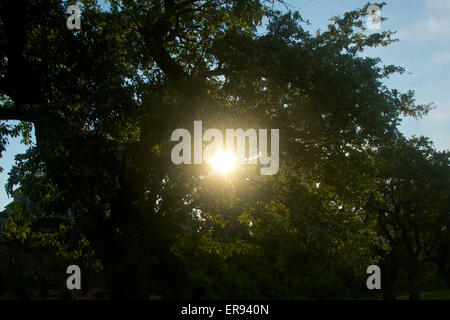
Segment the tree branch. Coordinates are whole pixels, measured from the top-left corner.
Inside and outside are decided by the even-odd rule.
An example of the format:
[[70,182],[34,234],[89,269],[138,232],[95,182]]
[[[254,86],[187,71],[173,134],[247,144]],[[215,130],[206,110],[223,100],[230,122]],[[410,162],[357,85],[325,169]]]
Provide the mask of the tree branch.
[[237,71],[227,68],[216,68],[218,69],[210,70],[206,71],[201,74],[202,77],[207,77],[218,76],[222,75],[225,76],[235,74],[237,74]]
[[0,78],[0,92],[2,92],[8,96],[11,97],[13,96],[13,93],[10,86],[8,81],[6,79],[2,78],[1,80]]
[[3,120],[13,120],[28,121],[34,122],[36,119],[29,114],[23,111],[16,108],[8,108],[2,107],[4,108],[0,108],[0,119]]

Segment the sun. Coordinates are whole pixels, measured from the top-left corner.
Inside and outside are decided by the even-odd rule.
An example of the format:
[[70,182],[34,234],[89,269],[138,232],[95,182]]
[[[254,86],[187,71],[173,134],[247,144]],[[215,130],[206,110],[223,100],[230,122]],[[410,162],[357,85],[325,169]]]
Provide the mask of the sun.
[[217,151],[211,159],[210,163],[212,168],[214,172],[224,175],[226,175],[230,173],[235,169],[236,165],[236,159],[235,155],[231,152],[227,151]]

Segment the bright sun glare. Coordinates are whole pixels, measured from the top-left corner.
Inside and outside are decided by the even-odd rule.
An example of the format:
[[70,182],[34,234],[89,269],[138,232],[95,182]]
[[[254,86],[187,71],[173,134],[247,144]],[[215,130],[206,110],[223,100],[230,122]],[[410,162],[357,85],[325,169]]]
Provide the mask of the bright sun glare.
[[221,174],[227,174],[231,173],[234,169],[236,164],[236,159],[235,155],[231,152],[227,151],[219,151],[212,157],[211,161],[211,165],[214,172]]

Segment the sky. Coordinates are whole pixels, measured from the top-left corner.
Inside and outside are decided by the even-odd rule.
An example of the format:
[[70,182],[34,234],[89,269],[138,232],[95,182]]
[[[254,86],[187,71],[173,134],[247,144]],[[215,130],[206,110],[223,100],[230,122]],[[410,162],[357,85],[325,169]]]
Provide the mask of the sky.
[[[389,19],[382,22],[379,31],[397,31],[395,36],[399,41],[387,47],[371,48],[365,51],[365,55],[373,57],[380,57],[384,65],[393,64],[405,67],[409,72],[403,75],[395,75],[385,81],[388,86],[405,92],[410,89],[415,90],[417,103],[435,103],[435,108],[425,118],[418,120],[408,118],[403,120],[400,129],[408,137],[414,135],[418,136],[423,135],[429,137],[434,143],[437,150],[450,149],[450,0],[384,0],[388,4],[381,10],[381,16]],[[318,29],[324,31],[330,22],[329,18],[339,16],[348,11],[362,7],[368,2],[363,0],[285,0],[290,9],[299,11],[303,18],[308,20],[312,24],[306,27],[309,31],[314,32]],[[4,187],[6,182],[16,154],[25,152],[25,147],[20,142],[20,138],[11,139],[6,151],[0,159],[0,165],[4,170],[0,175],[0,212],[12,199],[7,197]]]
[[[421,135],[427,136],[434,142],[436,149],[441,150],[450,149],[450,0],[385,0],[386,4],[381,11],[381,16],[388,18],[381,23],[381,29],[375,31],[398,31],[393,38],[398,38],[399,42],[394,43],[387,47],[373,48],[366,50],[365,55],[373,57],[380,57],[384,65],[393,64],[405,67],[409,72],[403,75],[394,75],[384,83],[390,87],[398,89],[405,92],[410,89],[415,91],[416,103],[435,103],[435,108],[425,118],[418,120],[410,118],[404,119],[400,128],[406,136]],[[307,30],[314,31],[318,29],[325,30],[331,16],[341,16],[344,12],[363,7],[368,2],[361,0],[286,0],[291,8],[299,11],[304,19],[308,19],[311,24]]]

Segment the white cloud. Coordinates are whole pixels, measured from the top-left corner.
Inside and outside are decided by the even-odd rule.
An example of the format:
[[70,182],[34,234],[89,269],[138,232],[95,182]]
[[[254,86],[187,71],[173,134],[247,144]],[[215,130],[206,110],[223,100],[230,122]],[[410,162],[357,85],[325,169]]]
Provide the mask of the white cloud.
[[401,39],[411,39],[419,42],[434,39],[442,41],[450,41],[450,0],[424,0],[423,12],[415,12],[418,14],[414,16],[415,22],[408,25],[398,31],[397,36]]
[[427,0],[427,20],[426,20],[428,32],[435,36],[442,36],[448,38],[450,31],[450,0]]
[[432,63],[435,64],[439,64],[446,63],[450,62],[450,51],[441,51],[432,55],[431,60]]
[[450,2],[447,0],[427,0],[427,7],[432,8],[436,8],[440,10],[446,10],[450,11]]

